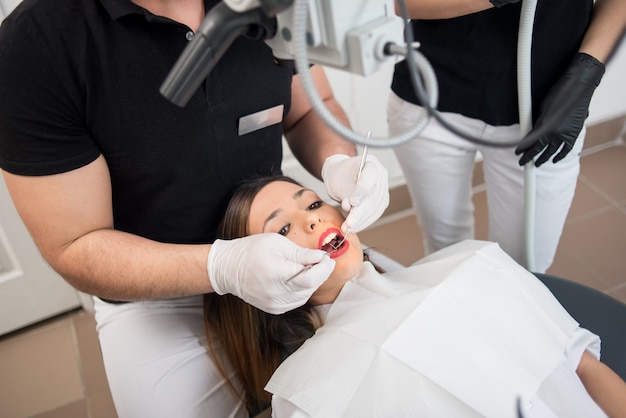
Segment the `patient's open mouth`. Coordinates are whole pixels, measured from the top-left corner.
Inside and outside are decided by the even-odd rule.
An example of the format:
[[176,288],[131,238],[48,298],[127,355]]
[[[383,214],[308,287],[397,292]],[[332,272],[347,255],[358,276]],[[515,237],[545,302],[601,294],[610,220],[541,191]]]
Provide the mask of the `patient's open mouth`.
[[333,254],[341,251],[348,244],[343,235],[339,230],[335,229],[330,229],[320,237],[319,246],[320,249],[330,254]]

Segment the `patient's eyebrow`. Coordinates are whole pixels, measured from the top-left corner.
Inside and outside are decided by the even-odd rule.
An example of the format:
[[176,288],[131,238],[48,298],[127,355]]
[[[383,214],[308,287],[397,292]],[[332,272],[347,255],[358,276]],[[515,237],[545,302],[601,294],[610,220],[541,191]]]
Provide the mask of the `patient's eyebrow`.
[[[266,225],[273,219],[277,217],[283,210],[281,209],[276,209],[267,217],[263,225],[263,230],[265,230],[266,229]],[[295,200],[297,200],[301,198],[304,193],[308,191],[312,191],[313,190],[307,188],[303,188],[299,190],[291,197]]]
[[307,188],[303,188],[294,193],[293,198],[295,200],[299,199],[304,193],[308,191],[312,191],[312,190]]

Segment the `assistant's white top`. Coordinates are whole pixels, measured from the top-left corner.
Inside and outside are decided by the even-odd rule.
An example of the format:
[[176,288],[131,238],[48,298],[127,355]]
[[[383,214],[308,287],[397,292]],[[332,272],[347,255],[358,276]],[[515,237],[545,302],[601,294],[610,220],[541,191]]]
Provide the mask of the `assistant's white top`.
[[575,372],[584,349],[599,357],[600,342],[597,336],[579,327],[543,284],[503,252],[497,244],[478,241],[465,241],[438,252],[399,272],[381,275],[367,262],[358,276],[345,285],[338,298],[327,311],[325,325],[279,367],[265,389],[273,394],[272,417],[499,417],[517,417],[517,402],[519,398],[523,417],[592,417],[604,415],[587,393]]

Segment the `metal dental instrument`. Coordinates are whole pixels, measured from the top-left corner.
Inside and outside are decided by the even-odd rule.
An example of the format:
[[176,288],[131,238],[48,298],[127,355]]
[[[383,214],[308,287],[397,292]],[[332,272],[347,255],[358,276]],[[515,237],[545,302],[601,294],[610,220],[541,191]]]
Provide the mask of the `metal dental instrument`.
[[[311,265],[307,265],[303,268],[287,279],[286,278],[285,283],[287,283],[299,275],[311,269],[315,264],[309,264]],[[331,253],[327,253],[324,255],[328,255]],[[333,252],[337,250],[336,248]],[[335,248],[334,245],[333,248]]]
[[[363,149],[363,152],[359,167],[359,168],[356,179],[357,183],[360,178],[366,159],[368,152],[368,147],[366,144]],[[371,135],[371,131],[370,130],[367,135],[368,139]]]
[[306,272],[307,271],[313,267],[313,264],[305,266],[303,269],[302,269],[287,279],[286,278],[285,283],[289,282],[290,281],[302,273]]
[[[368,152],[368,147],[366,144],[363,149],[363,153],[361,159],[359,167],[357,174],[356,181],[358,182],[360,178],[364,165],[365,164]],[[336,247],[335,246],[331,244],[335,251],[339,250],[338,249],[343,243],[345,241],[348,234],[347,230],[342,240],[338,243]],[[367,138],[370,138],[372,133],[371,131],[368,131],[367,136]]]

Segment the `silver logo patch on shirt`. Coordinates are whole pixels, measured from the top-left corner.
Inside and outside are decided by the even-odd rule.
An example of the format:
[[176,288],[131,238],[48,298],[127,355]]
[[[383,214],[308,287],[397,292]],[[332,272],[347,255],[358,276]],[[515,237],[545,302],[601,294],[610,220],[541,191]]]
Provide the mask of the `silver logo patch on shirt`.
[[241,136],[272,125],[282,122],[284,107],[282,104],[258,112],[241,117],[239,120],[238,134]]

